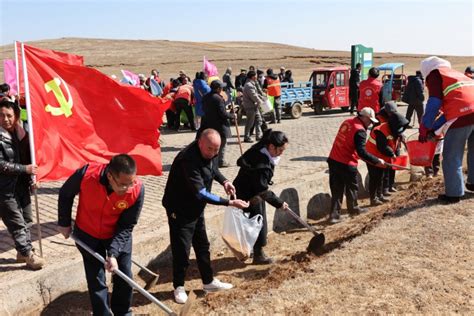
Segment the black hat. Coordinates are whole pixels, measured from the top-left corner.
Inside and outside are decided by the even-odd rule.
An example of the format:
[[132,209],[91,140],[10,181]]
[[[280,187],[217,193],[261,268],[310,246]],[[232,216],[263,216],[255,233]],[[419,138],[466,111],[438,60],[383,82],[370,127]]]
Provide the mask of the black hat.
[[225,88],[227,85],[219,80],[215,80],[211,82],[210,87],[213,90],[217,90],[219,88]]
[[465,70],[465,73],[468,73],[473,74],[474,72],[474,68],[472,66],[468,66]]

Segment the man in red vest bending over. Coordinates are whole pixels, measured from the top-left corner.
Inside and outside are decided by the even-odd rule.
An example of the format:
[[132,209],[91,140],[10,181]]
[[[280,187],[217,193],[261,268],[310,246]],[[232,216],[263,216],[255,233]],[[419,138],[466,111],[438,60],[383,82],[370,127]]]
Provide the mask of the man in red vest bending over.
[[369,107],[373,109],[376,113],[380,112],[381,104],[383,104],[382,89],[383,86],[381,82],[377,80],[379,75],[379,71],[376,67],[371,67],[368,72],[369,78],[361,82],[359,86],[359,94],[358,111],[365,107]]
[[[79,194],[79,201],[73,235],[106,259],[105,268],[111,273],[117,268],[131,278],[132,231],[138,220],[144,199],[144,187],[142,183],[136,176],[136,164],[132,157],[125,154],[121,154],[113,157],[108,164],[102,164],[90,163],[77,170],[64,184],[60,190],[58,205],[58,230],[67,239],[71,233],[71,211],[75,195]],[[108,304],[108,290],[105,277],[104,265],[82,248],[78,247],[83,257],[84,264],[90,299],[94,315],[111,315]],[[114,315],[131,315],[132,289],[127,283],[113,274],[113,289],[110,309]]]
[[336,223],[340,221],[340,213],[344,192],[346,193],[346,198],[347,208],[350,215],[357,215],[367,210],[358,206],[357,199],[358,184],[357,177],[358,172],[357,168],[359,157],[367,162],[382,168],[385,164],[383,160],[372,155],[367,152],[365,147],[367,136],[366,132],[370,125],[374,123],[378,123],[373,109],[366,107],[359,111],[358,116],[345,120],[341,125],[335,139],[329,156],[327,160],[329,167],[330,186],[332,199],[331,202],[331,211],[329,219],[330,223]]

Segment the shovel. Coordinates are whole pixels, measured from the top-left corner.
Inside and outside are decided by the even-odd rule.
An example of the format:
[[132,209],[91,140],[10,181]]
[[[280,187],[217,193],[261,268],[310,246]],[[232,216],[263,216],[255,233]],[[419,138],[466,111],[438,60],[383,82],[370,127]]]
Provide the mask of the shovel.
[[314,234],[314,237],[311,239],[309,244],[307,248],[307,251],[316,254],[320,248],[322,248],[325,242],[325,237],[323,233],[318,233],[315,229],[315,228],[311,226],[299,216],[288,207],[287,206],[286,210],[290,215]]
[[398,165],[385,162],[385,166],[386,165],[390,167],[393,167],[404,170],[411,170],[411,168],[404,166],[402,166]]
[[155,286],[158,281],[160,275],[152,271],[146,267],[137,262],[132,259],[132,263],[134,264],[152,276],[152,279],[147,282],[144,288],[145,290],[149,290],[151,288]]
[[[168,315],[178,316],[175,312],[156,298],[121,271],[118,269],[116,269],[112,272],[121,278],[133,288],[140,292],[144,296],[157,305]],[[102,263],[105,264],[105,259],[101,255],[94,251],[90,248],[84,243],[78,239],[73,235],[70,236],[79,246],[97,259]],[[179,314],[181,316],[185,316],[189,311],[191,305],[196,297],[195,293],[192,290],[186,303]]]

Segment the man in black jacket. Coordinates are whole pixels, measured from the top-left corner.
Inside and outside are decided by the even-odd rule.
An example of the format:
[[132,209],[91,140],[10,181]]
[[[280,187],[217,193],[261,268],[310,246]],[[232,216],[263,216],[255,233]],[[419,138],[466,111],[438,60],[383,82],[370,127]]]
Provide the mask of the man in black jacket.
[[189,264],[189,255],[192,244],[203,284],[203,289],[208,292],[223,290],[232,288],[232,284],[222,282],[213,277],[213,272],[210,261],[209,242],[206,232],[204,216],[204,210],[207,203],[218,205],[228,205],[242,209],[248,207],[249,203],[239,199],[231,200],[217,196],[211,193],[212,183],[214,179],[223,186],[227,194],[235,197],[235,187],[219,171],[217,157],[221,142],[219,133],[212,129],[206,129],[200,134],[199,139],[193,142],[180,152],[174,160],[168,178],[162,203],[167,212],[173,261],[173,276],[174,296],[177,303],[184,304],[188,298],[184,288],[185,275]]
[[408,106],[406,114],[406,118],[410,123],[414,110],[416,112],[418,119],[419,124],[424,113],[423,105],[424,99],[424,93],[423,95],[424,90],[421,72],[417,71],[417,76],[408,76],[408,83],[405,90],[403,97],[403,102],[408,103]]
[[42,268],[44,264],[43,259],[34,255],[31,241],[29,225],[31,222],[31,209],[29,214],[24,213],[29,203],[23,204],[24,199],[29,200],[29,179],[22,181],[21,177],[29,178],[30,175],[37,173],[37,166],[30,164],[21,164],[25,159],[26,152],[19,149],[23,147],[28,147],[28,137],[24,130],[18,123],[20,116],[20,108],[15,104],[6,99],[0,102],[0,212],[0,216],[13,239],[17,253],[17,262],[26,262],[27,267],[34,270],[38,270]]
[[355,69],[351,69],[350,77],[349,81],[349,85],[350,107],[350,113],[353,114],[354,110],[357,109],[359,96],[360,73],[361,69],[361,63],[357,63]]
[[197,134],[198,138],[202,131],[208,128],[211,128],[215,130],[219,133],[221,140],[221,144],[218,155],[218,161],[219,167],[228,167],[229,165],[224,159],[226,143],[228,137],[231,137],[231,133],[229,119],[235,119],[235,114],[227,113],[225,106],[225,102],[221,94],[222,91],[227,85],[218,80],[212,81],[210,86],[211,92],[205,95],[202,100],[203,104],[203,110],[205,114],[202,119],[201,127]]

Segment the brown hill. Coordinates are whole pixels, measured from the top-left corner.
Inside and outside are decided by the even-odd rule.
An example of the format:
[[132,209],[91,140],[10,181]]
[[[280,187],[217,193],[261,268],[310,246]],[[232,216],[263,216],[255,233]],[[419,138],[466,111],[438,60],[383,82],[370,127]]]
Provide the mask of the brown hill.
[[[292,69],[295,80],[308,80],[312,68],[323,66],[338,65],[350,65],[350,47],[345,51],[336,51],[318,50],[281,44],[256,42],[189,42],[158,40],[124,40],[63,38],[61,39],[36,41],[27,43],[34,46],[78,54],[84,56],[86,65],[93,67],[109,75],[114,74],[120,77],[120,69],[125,69],[140,73],[148,74],[153,67],[160,70],[162,78],[167,80],[171,77],[175,77],[180,70],[184,70],[192,79],[196,71],[202,70],[202,57],[205,56],[216,64],[221,75],[227,66],[231,66],[236,74],[240,68],[247,68],[250,64],[265,70],[270,67],[276,70],[283,65],[288,69]],[[429,55],[380,53],[376,52],[374,56],[374,64],[378,65],[388,62],[405,62],[405,72],[412,73],[419,68],[420,61]],[[449,60],[455,69],[463,71],[466,66],[473,63],[473,57],[445,56],[439,56]],[[1,46],[0,59],[13,58],[14,49],[12,45]],[[3,78],[3,66],[0,70],[0,77]]]

